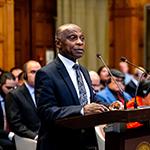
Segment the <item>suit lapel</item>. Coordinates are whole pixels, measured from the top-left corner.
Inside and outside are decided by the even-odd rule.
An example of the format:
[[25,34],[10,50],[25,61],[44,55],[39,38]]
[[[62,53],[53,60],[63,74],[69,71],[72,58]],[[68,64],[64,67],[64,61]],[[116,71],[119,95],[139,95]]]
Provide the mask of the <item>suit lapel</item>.
[[76,91],[76,90],[68,73],[65,67],[59,58],[57,56],[56,61],[56,66],[58,70],[58,71],[62,77],[68,87],[68,88],[70,91],[72,95],[72,96],[76,103],[79,103],[78,97]]
[[26,84],[23,84],[22,89],[22,93],[24,96],[27,102],[28,101],[29,102],[35,111],[36,111],[36,108],[31,96],[26,86],[24,85]]

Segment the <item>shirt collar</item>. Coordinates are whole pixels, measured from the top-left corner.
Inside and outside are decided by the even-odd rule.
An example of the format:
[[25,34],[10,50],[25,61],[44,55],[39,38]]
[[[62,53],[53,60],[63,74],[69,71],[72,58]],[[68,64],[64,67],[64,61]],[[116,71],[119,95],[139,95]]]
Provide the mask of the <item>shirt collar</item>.
[[[72,68],[75,63],[69,59],[65,57],[59,53],[58,52],[58,56],[65,66],[67,68]],[[78,64],[78,60],[76,63]]]
[[2,102],[4,99],[0,94],[0,101]]
[[26,81],[25,84],[28,89],[30,93],[34,93],[34,88],[30,86]]

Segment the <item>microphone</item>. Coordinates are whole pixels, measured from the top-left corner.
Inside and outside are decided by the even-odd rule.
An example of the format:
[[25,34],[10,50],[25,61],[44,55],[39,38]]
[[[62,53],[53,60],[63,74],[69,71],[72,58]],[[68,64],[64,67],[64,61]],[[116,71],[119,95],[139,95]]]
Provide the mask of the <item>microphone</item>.
[[150,71],[147,69],[143,69],[140,67],[136,65],[131,62],[125,57],[121,57],[120,60],[123,62],[125,62],[134,67],[140,70],[144,73],[146,74],[150,74]]
[[140,77],[138,81],[138,83],[135,90],[134,99],[135,97],[134,102],[134,108],[137,108],[138,106],[136,98],[139,86],[139,84],[143,76],[146,74],[146,75],[150,73],[149,72],[147,69],[143,69],[140,67],[127,60],[127,58],[125,57],[121,57],[120,61],[121,60],[123,62],[125,62],[134,67],[142,71],[143,72]]
[[98,52],[96,55],[98,59],[100,59],[106,68],[109,73],[111,77],[111,78],[118,87],[121,95],[123,96],[124,104],[124,109],[126,109],[126,101],[124,97],[123,90],[113,76],[109,68],[106,64],[102,57]]

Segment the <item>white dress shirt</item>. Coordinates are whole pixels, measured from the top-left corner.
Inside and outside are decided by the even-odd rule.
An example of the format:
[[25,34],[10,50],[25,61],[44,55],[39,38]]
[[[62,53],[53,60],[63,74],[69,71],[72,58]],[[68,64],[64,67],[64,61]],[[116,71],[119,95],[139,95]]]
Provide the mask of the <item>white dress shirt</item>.
[[34,91],[35,91],[33,87],[31,87],[26,81],[25,84],[27,88],[28,89],[31,96],[34,104],[35,104],[35,107],[37,107],[35,99],[35,95]]
[[[75,69],[72,68],[75,63],[72,61],[68,59],[60,54],[58,54],[58,56],[63,63],[68,72],[69,75],[72,81],[77,93],[79,99],[80,96],[79,93],[78,85],[76,77],[76,73]],[[82,73],[81,71],[81,73],[82,77],[86,91],[87,95],[88,103],[90,103],[90,91],[86,81]]]

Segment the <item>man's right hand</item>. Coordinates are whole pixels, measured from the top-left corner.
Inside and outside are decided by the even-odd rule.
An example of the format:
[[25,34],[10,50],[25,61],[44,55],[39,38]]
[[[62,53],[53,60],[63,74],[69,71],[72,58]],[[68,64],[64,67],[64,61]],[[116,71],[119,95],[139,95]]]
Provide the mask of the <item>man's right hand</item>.
[[83,109],[84,109],[84,115],[88,115],[92,114],[101,113],[107,111],[109,111],[109,109],[105,106],[101,104],[97,103],[92,103],[85,105]]

